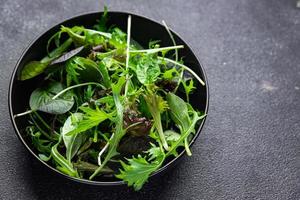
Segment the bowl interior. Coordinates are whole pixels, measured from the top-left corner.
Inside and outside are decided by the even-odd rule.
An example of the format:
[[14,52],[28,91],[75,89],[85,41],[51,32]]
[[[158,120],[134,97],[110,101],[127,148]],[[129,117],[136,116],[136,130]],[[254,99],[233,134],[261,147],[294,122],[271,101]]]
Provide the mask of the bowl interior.
[[[46,47],[48,39],[56,32],[59,30],[61,25],[70,26],[80,25],[91,28],[103,13],[99,12],[97,13],[93,13],[81,15],[65,21],[55,26],[36,39],[24,52],[17,65],[12,77],[9,94],[10,112],[13,124],[18,136],[31,153],[37,158],[37,153],[31,143],[30,139],[25,136],[24,131],[28,120],[27,116],[14,119],[12,116],[18,113],[24,112],[29,106],[29,98],[31,93],[37,86],[42,79],[41,76],[25,81],[20,82],[17,78],[21,70],[28,61],[41,59],[46,53]],[[173,45],[171,40],[164,26],[146,18],[132,14],[132,25],[131,34],[132,38],[144,47],[148,49],[148,42],[152,40],[161,40],[161,46],[169,46]],[[196,57],[190,48],[176,33],[172,32],[175,40],[177,44],[181,44],[185,46],[185,48],[179,51],[179,58],[183,57],[185,64],[191,68],[207,83],[203,69]],[[197,90],[191,95],[190,99],[191,103],[196,109],[207,112],[208,102],[208,88],[197,84]],[[115,25],[121,28],[125,33],[127,28],[127,21],[128,13],[114,12],[109,12],[109,18],[108,25]],[[103,178],[96,181],[79,180],[82,182],[97,184],[119,184],[123,182],[114,178]],[[177,159],[171,159],[156,173],[163,171],[176,161]],[[194,138],[191,143],[196,139],[203,125],[204,121],[203,120]],[[43,161],[43,163],[53,170],[61,174],[61,173]],[[184,154],[183,150],[179,157]]]

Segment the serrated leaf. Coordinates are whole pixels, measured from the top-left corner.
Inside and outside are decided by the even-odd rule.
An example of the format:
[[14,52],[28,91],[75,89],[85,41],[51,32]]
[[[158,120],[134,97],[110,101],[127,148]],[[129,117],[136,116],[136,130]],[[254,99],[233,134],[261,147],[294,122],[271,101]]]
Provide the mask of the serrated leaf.
[[139,155],[138,157],[134,157],[130,159],[126,159],[128,160],[128,164],[125,163],[121,161],[121,164],[124,170],[120,170],[120,174],[117,174],[116,177],[121,179],[126,182],[129,186],[133,186],[136,191],[140,190],[145,183],[146,183],[150,175],[158,169],[161,165],[163,160],[156,160],[150,163],[143,157]]
[[136,73],[138,80],[143,84],[148,85],[146,84],[151,84],[155,82],[160,74],[160,67],[158,61],[157,63],[157,59],[153,59],[153,56],[149,55],[146,55],[142,57],[137,64],[135,73]]
[[86,131],[98,125],[105,120],[111,118],[111,114],[106,113],[98,108],[94,109],[87,107],[80,107],[79,109],[83,111],[84,113],[82,117],[83,119],[79,121],[75,129],[72,130],[64,134],[67,136],[70,136],[75,135],[82,132]]

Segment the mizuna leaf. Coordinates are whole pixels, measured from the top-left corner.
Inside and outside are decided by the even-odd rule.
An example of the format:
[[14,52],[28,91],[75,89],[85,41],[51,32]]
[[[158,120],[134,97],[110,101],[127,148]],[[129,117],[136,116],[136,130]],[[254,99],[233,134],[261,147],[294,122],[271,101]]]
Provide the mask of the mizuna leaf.
[[140,190],[142,187],[147,181],[150,175],[157,170],[158,170],[161,165],[163,161],[163,159],[154,161],[154,162],[149,163],[145,158],[140,155],[137,156],[139,157],[134,157],[130,159],[127,159],[128,163],[128,164],[125,163],[121,161],[121,164],[124,170],[120,170],[120,174],[116,175],[116,177],[121,179],[125,181],[128,185],[129,186],[133,186],[136,191]]
[[103,168],[109,160],[118,154],[117,149],[118,146],[120,141],[125,134],[126,132],[123,128],[123,118],[124,108],[120,100],[120,93],[122,89],[125,82],[125,77],[121,77],[117,83],[116,84],[112,84],[112,89],[114,101],[117,113],[117,115],[114,121],[115,121],[116,127],[115,126],[115,131],[112,137],[108,142],[109,142],[109,148],[106,156],[104,160],[97,170],[89,177],[90,180],[100,173]]
[[82,120],[80,120],[75,128],[64,134],[67,136],[72,136],[77,134],[88,130],[94,127],[99,125],[102,122],[107,119],[110,119],[112,116],[112,114],[105,113],[105,112],[101,110],[97,107],[94,109],[87,107],[80,107],[80,111],[81,109],[84,113],[82,116]]

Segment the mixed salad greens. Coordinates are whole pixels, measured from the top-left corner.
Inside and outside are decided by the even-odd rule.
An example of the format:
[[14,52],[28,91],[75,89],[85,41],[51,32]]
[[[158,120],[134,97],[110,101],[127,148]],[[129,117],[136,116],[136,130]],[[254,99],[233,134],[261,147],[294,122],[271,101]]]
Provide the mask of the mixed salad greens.
[[[190,157],[189,142],[195,132],[196,126],[206,114],[196,111],[189,102],[189,96],[198,82],[204,86],[204,82],[178,58],[178,50],[185,47],[176,43],[167,25],[163,22],[175,46],[160,47],[159,41],[150,41],[148,49],[144,49],[131,38],[131,16],[128,16],[127,33],[115,26],[106,27],[108,15],[106,8],[104,13],[92,30],[81,26],[63,27],[49,39],[47,47],[47,55],[39,61],[32,61],[26,64],[20,74],[19,79],[23,81],[36,77],[43,78],[32,93],[29,100],[30,110],[14,116],[30,115],[26,130],[27,134],[31,139],[40,159],[52,165],[61,172],[73,177],[84,179],[96,180],[104,176],[113,176],[126,182],[129,186],[133,186],[135,190],[139,190],[148,179],[150,175],[162,167],[168,157],[178,156],[179,147],[185,148],[186,152]],[[193,77],[197,80],[195,84]]]

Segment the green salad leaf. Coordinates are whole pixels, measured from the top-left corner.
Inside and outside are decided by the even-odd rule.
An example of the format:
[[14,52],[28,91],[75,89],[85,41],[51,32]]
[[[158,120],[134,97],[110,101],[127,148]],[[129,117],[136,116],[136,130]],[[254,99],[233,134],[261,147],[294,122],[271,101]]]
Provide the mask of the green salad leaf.
[[[202,95],[191,95],[202,90],[195,90],[199,87],[205,87],[205,82],[193,70],[189,68],[180,56],[180,50],[185,47],[177,43],[167,25],[163,22],[173,46],[160,46],[167,41],[151,40],[148,45],[143,41],[134,41],[136,31],[131,32],[131,27],[136,25],[130,21],[136,17],[128,15],[126,32],[123,26],[114,26],[109,19],[109,14],[106,7],[103,14],[92,29],[80,25],[70,26],[62,25],[58,31],[50,37],[45,48],[46,52],[42,59],[29,61],[20,72],[19,80],[27,80],[39,75],[37,84],[33,86],[29,101],[29,106],[23,113],[14,114],[15,119],[29,114],[25,130],[32,145],[40,160],[49,164],[68,176],[96,181],[102,181],[115,177],[123,181],[136,190],[140,190],[153,174],[175,157],[184,153],[192,155],[189,145],[201,121],[206,115],[203,111],[199,112],[188,100]],[[206,99],[196,99],[200,102]]]
[[74,103],[74,96],[72,92],[70,91],[67,92],[55,99],[52,98],[58,93],[64,89],[64,87],[61,83],[55,82],[51,82],[43,88],[38,88],[32,92],[29,102],[31,110],[38,111],[40,111],[53,114],[61,114],[65,113],[71,109],[73,107]]

